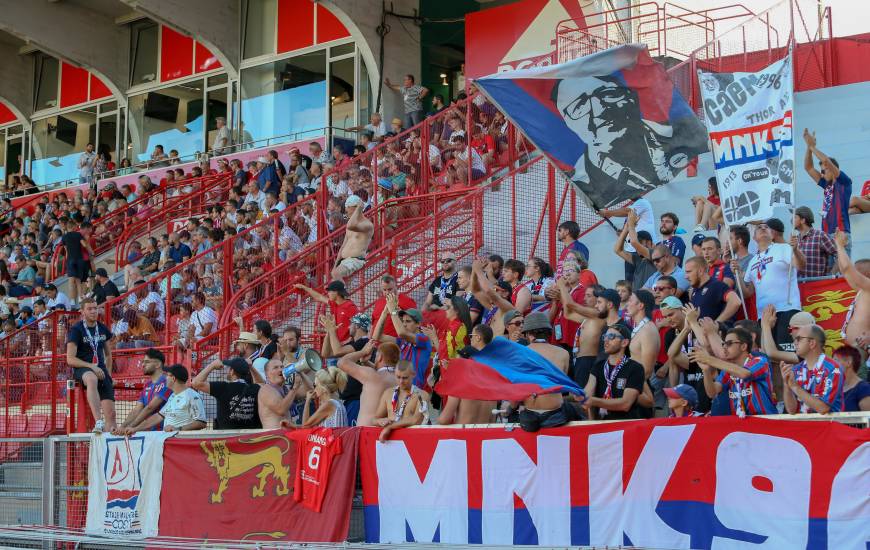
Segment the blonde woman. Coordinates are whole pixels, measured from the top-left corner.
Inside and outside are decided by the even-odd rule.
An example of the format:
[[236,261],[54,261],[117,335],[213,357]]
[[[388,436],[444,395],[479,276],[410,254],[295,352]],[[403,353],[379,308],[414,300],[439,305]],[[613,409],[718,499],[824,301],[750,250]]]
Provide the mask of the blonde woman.
[[[321,427],[332,428],[349,426],[345,406],[338,398],[339,392],[343,390],[347,382],[347,375],[336,367],[328,367],[316,372],[314,390],[307,392],[305,404],[303,409],[302,428]],[[317,401],[318,405],[314,413],[310,414],[310,404],[313,399]]]

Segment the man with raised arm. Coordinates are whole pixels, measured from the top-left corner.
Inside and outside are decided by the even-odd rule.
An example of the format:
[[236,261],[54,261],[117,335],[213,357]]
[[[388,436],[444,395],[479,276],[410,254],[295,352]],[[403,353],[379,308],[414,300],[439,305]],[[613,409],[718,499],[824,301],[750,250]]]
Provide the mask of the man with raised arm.
[[834,239],[837,245],[837,260],[839,269],[846,279],[852,289],[857,291],[847,314],[846,319],[841,331],[846,343],[854,347],[861,349],[866,353],[868,349],[867,343],[868,331],[870,327],[870,288],[870,260],[866,259],[859,260],[853,264],[849,256],[847,248],[850,238],[848,234],[838,231]]
[[[399,349],[396,344],[389,342],[383,343],[376,347],[375,340],[369,340],[361,350],[352,352],[340,358],[338,362],[338,368],[361,383],[362,387],[357,425],[364,426],[375,425],[374,421],[380,405],[380,398],[387,389],[396,385],[396,366],[399,361]],[[374,365],[369,361],[374,349],[377,349]],[[387,318],[385,313],[380,319]]]
[[[807,146],[804,161],[804,169],[823,191],[823,201],[821,209],[822,229],[825,233],[831,234],[841,230],[850,236],[850,222],[848,210],[852,191],[852,180],[840,169],[837,161],[819,150],[816,146],[815,132],[811,133],[805,128],[803,136]],[[819,160],[819,171],[813,167],[813,155]],[[846,247],[847,252],[851,252],[851,237],[849,237]]]
[[[728,331],[723,342],[726,359],[719,359],[697,348],[688,354],[689,360],[698,364],[703,371],[705,392],[712,399],[722,392],[727,392],[730,404],[731,414],[741,417],[749,415],[777,414],[777,410],[772,395],[771,367],[766,357],[752,355],[753,339],[751,333],[741,328],[735,328]],[[719,370],[718,376],[715,369]]]
[[373,236],[374,226],[372,222],[365,217],[362,199],[356,195],[350,195],[345,201],[345,208],[349,217],[346,227],[345,237],[332,272],[332,279],[342,281],[364,266],[366,253]]
[[296,399],[305,395],[308,390],[313,389],[304,375],[296,376],[292,389],[286,386],[282,371],[284,365],[280,359],[272,358],[266,365],[266,383],[261,385],[257,397],[258,412],[263,429],[275,429],[290,425],[291,421],[289,412],[291,407]]

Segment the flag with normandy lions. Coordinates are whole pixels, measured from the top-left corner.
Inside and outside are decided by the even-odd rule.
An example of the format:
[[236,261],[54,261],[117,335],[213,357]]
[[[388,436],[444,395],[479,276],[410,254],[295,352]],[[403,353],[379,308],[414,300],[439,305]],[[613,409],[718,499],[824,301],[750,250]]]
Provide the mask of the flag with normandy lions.
[[706,124],[711,140],[714,164],[725,224],[731,225],[766,219],[772,216],[775,205],[793,208],[795,173],[792,123],[793,103],[792,56],[790,51],[785,58],[757,72],[715,73],[698,72]]

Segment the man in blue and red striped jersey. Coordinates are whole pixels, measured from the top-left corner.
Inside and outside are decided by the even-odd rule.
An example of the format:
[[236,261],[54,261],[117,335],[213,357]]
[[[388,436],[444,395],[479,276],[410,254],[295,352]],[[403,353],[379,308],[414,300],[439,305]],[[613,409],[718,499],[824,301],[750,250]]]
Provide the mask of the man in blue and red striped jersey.
[[[168,399],[172,394],[162,370],[165,362],[165,356],[161,351],[154,348],[148,348],[141,362],[143,373],[149,380],[141,391],[136,403],[124,422],[113,431],[113,435],[123,435],[133,433],[127,429],[136,425],[160,411]],[[158,431],[163,429],[162,422],[154,426],[152,430]]]
[[433,351],[432,341],[420,330],[423,319],[421,312],[416,309],[400,309],[397,295],[391,292],[386,294],[386,311],[389,315],[397,332],[397,337],[384,334],[382,328],[383,322],[379,321],[373,333],[373,339],[383,342],[393,342],[397,344],[400,350],[400,359],[411,362],[415,368],[415,376],[413,384],[419,388],[424,388],[427,379],[430,361]]
[[785,365],[782,369],[783,381],[786,388],[784,392],[785,409],[791,414],[813,412],[822,414],[841,411],[843,402],[844,375],[839,365],[824,354],[825,332],[817,325],[801,326],[793,336],[796,354],[804,360],[792,367]]
[[[850,234],[849,204],[851,199],[852,187],[852,180],[841,170],[837,161],[819,150],[816,146],[815,132],[810,133],[806,128],[803,134],[807,147],[804,160],[804,169],[823,191],[823,201],[821,210],[822,224],[822,230],[826,233],[834,235],[838,230]],[[813,155],[820,161],[818,171],[813,166]],[[851,237],[846,248],[848,253],[851,253]]]
[[736,328],[728,331],[723,342],[725,361],[702,351],[695,351],[690,354],[690,360],[699,364],[703,372],[705,390],[710,398],[714,398],[721,392],[727,392],[732,414],[742,417],[750,415],[774,414],[778,413],[772,394],[771,372],[768,358],[751,355],[753,342],[751,333],[741,328]]

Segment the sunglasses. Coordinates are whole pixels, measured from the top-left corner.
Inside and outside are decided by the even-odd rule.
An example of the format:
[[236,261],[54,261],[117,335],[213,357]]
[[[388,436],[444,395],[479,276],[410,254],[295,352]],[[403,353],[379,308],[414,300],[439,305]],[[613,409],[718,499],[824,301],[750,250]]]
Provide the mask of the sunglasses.
[[623,339],[623,338],[620,334],[608,333],[606,334],[605,334],[603,338],[604,340],[608,340]]
[[722,342],[725,347],[729,347],[732,345],[739,344],[742,342],[735,340],[730,340],[732,341],[726,340]]
[[442,259],[441,258],[440,263],[450,263],[454,262],[454,259],[448,258],[444,259]]
[[507,324],[510,326],[514,326],[518,327],[522,326],[523,322],[524,321],[521,320],[517,321],[513,321]]
[[661,257],[651,258],[651,261],[655,264],[659,263],[664,257],[663,256],[659,256]]

